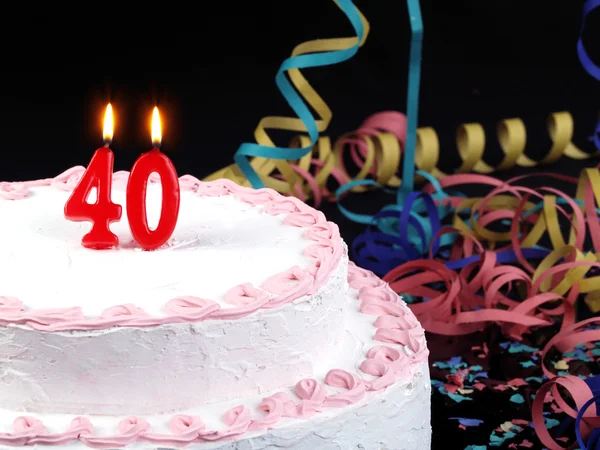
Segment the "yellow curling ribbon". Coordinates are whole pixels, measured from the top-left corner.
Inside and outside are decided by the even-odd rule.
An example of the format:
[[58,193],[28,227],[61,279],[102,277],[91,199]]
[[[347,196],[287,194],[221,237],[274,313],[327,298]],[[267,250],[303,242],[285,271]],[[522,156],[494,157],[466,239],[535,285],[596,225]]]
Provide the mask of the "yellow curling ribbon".
[[[314,186],[332,200],[326,185],[334,178],[337,185],[357,180],[372,179],[380,185],[395,188],[401,185],[399,174],[405,131],[405,117],[396,112],[384,112],[369,117],[358,130],[344,134],[332,143],[328,136],[321,136],[311,152],[298,161],[278,161],[255,157],[251,164],[268,186],[284,194],[292,194],[307,200],[314,196]],[[596,157],[597,153],[587,153],[573,144],[574,120],[569,112],[558,112],[550,115],[547,122],[548,134],[552,143],[545,156],[536,161],[525,153],[527,141],[526,128],[522,120],[517,118],[501,120],[497,127],[497,138],[504,155],[502,161],[493,167],[484,160],[487,138],[482,125],[478,123],[461,124],[456,130],[456,146],[462,163],[453,173],[467,173],[472,172],[484,174],[507,170],[517,166],[530,167],[554,163],[564,157],[577,160],[582,160]],[[431,126],[417,129],[417,142],[415,154],[415,168],[439,178],[449,175],[438,168],[440,145],[436,131]],[[331,119],[331,110],[309,84],[299,71],[295,71],[291,76],[294,83],[321,118],[318,122],[320,131],[326,129]],[[268,117],[261,120],[256,132],[257,143],[272,145],[266,129],[297,131],[303,126],[298,119],[279,117]],[[228,178],[241,185],[250,186],[238,168],[233,164],[210,175],[205,180]],[[292,138],[289,148],[300,148],[309,144],[309,137],[300,135]],[[316,50],[315,41],[296,46],[293,55]],[[353,153],[355,170],[352,174],[346,167],[348,158],[343,156],[349,151]],[[353,40],[349,38],[335,41],[329,48],[341,48]],[[373,188],[359,185],[352,188],[352,192],[358,193]],[[415,181],[422,183],[425,179],[417,174]]]

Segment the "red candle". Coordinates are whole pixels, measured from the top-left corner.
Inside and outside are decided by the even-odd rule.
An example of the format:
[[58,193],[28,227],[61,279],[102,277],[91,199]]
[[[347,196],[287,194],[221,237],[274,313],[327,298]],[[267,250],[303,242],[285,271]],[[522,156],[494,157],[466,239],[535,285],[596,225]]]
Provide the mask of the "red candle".
[[[112,107],[108,103],[104,119],[104,146],[96,150],[84,174],[65,205],[64,214],[66,219],[77,222],[92,221],[92,228],[82,239],[82,245],[91,249],[105,249],[117,246],[119,242],[118,237],[109,230],[110,223],[120,220],[122,213],[122,207],[112,202],[111,196],[114,156],[109,147],[113,133],[113,124]],[[95,188],[97,200],[93,203],[87,203],[91,192]]]
[[[130,227],[133,236],[140,246],[147,250],[153,250],[166,243],[171,236],[175,228],[179,212],[180,200],[180,190],[179,181],[176,170],[170,159],[159,150],[162,136],[158,108],[154,107],[152,122],[152,140],[154,147],[151,151],[142,154],[135,163],[131,171],[127,185],[126,200],[127,214]],[[151,230],[148,225],[146,209],[146,191],[149,178],[152,173],[158,173],[162,186],[162,198],[161,215],[156,229]]]

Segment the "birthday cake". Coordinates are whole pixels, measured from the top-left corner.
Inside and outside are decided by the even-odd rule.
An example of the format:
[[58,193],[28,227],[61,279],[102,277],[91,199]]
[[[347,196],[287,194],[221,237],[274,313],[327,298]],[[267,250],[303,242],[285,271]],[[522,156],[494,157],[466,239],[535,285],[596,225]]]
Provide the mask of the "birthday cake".
[[[112,201],[123,206],[124,218],[110,226],[121,242],[117,248],[97,251],[80,245],[91,224],[68,221],[63,214],[64,205],[85,171],[77,166],[53,179],[0,185],[0,448],[25,447],[93,448],[302,449],[430,449],[430,384],[427,363],[428,352],[423,330],[405,303],[380,279],[348,261],[347,250],[336,225],[306,204],[268,189],[254,190],[223,180],[204,183],[191,176],[180,177],[180,211],[175,230],[167,242],[155,251],[143,251],[134,239],[125,216],[127,172],[113,174]],[[161,184],[152,176],[147,189],[147,214],[150,227],[157,225],[161,212]]]

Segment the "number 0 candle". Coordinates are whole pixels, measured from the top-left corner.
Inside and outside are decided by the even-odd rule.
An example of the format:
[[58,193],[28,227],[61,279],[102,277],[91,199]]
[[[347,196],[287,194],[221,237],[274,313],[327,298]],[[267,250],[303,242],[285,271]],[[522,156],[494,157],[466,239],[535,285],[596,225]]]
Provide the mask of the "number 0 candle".
[[[180,188],[177,173],[173,164],[169,158],[160,151],[162,137],[160,117],[158,109],[156,106],[153,111],[151,126],[153,149],[141,155],[135,163],[131,171],[127,187],[126,198],[127,215],[131,231],[134,238],[140,246],[147,250],[153,250],[166,243],[171,236],[175,228],[179,212],[180,200]],[[160,181],[162,185],[162,207],[159,222],[155,230],[151,230],[148,225],[146,206],[146,194],[149,178],[152,173],[157,173],[160,177]]]
[[[64,207],[64,214],[66,219],[77,222],[92,221],[92,228],[82,239],[82,246],[93,249],[105,249],[117,246],[119,242],[118,238],[109,228],[110,223],[120,220],[122,213],[122,207],[112,202],[111,195],[114,156],[109,147],[113,134],[113,120],[112,107],[108,103],[104,119],[104,146],[96,150],[85,172]],[[87,202],[94,187],[96,192],[96,199],[94,203]]]

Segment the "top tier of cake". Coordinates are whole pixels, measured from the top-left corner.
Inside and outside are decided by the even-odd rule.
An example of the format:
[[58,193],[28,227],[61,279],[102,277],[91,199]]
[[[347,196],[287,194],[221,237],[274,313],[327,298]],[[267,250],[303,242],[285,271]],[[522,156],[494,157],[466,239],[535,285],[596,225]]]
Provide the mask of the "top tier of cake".
[[[170,241],[157,251],[142,251],[133,240],[125,216],[124,173],[115,173],[113,201],[123,206],[124,218],[110,227],[120,239],[119,249],[99,251],[84,248],[80,243],[91,224],[66,221],[62,209],[84,169],[76,168],[54,179],[28,183],[0,183],[0,271],[0,396],[5,407],[17,410],[97,414],[134,414],[170,411],[289,385],[310,374],[334,354],[343,330],[343,304],[346,290],[347,256],[336,226],[326,221],[323,215],[294,198],[285,198],[270,190],[249,190],[224,180],[204,184],[191,177],[183,177],[180,217]],[[147,203],[150,227],[159,221],[161,192],[160,183],[150,182]]]

